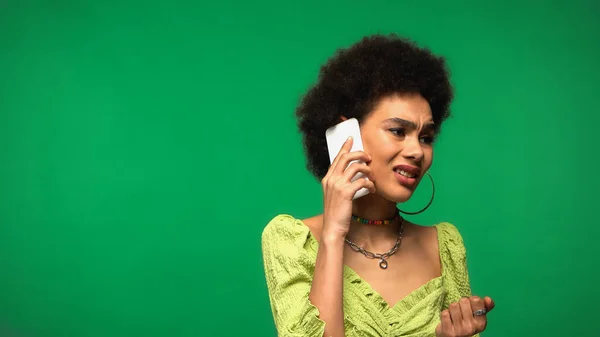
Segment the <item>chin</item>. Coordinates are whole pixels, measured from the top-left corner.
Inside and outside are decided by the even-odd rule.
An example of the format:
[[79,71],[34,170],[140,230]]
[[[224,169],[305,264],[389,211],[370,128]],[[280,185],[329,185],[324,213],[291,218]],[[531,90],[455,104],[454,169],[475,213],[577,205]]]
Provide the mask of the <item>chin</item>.
[[402,203],[407,201],[412,197],[413,193],[413,191],[408,189],[404,187],[400,187],[393,190],[385,191],[378,191],[377,193],[382,197],[388,200],[392,201],[396,203]]

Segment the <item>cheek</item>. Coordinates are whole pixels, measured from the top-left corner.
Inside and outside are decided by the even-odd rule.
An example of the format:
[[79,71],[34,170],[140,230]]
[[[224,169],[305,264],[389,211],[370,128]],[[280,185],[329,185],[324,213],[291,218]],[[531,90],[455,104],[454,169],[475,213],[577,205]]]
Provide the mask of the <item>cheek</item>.
[[361,129],[362,135],[362,141],[365,152],[372,155],[381,153],[387,144],[388,145],[390,143],[385,134],[382,130],[370,128]]
[[392,150],[385,148],[376,148],[374,152],[368,154],[372,155],[372,160],[369,165],[373,171],[377,175],[385,175],[391,172],[392,163],[394,162],[397,157],[397,152]]

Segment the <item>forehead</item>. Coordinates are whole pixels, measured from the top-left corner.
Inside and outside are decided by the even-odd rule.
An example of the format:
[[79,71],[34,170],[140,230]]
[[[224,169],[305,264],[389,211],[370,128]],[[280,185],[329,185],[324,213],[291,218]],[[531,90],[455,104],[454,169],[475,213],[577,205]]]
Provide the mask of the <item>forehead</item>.
[[428,102],[419,94],[403,94],[401,95],[394,95],[383,97],[370,113],[369,119],[373,121],[381,121],[390,118],[397,117],[417,122],[423,123],[432,121],[432,113]]

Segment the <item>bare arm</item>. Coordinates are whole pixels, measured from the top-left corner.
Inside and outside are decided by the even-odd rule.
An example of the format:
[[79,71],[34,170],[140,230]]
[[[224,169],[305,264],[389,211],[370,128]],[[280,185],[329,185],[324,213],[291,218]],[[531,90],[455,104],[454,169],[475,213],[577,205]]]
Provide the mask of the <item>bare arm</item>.
[[[372,193],[376,193],[372,171],[365,163],[370,162],[370,156],[361,151],[350,152],[353,140],[349,138],[333,161],[327,173],[322,180],[324,203],[323,226],[321,236],[321,241],[317,255],[309,299],[314,306],[318,308],[320,319],[325,322],[324,337],[344,337],[345,333],[343,307],[343,261],[344,239],[349,230],[352,212],[353,195],[362,188],[367,188]],[[351,180],[360,172],[371,179],[360,178],[353,181]]]
[[343,237],[333,235],[322,237],[317,255],[309,299],[319,310],[319,315],[322,320],[326,322],[324,336],[327,337],[344,337],[343,292],[343,259],[344,241]]

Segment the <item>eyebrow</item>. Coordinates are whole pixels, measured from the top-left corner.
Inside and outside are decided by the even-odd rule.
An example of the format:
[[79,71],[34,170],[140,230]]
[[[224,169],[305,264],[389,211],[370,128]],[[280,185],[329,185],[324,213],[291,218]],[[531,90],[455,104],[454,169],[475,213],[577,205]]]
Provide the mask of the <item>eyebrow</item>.
[[[417,124],[411,121],[396,117],[393,118],[385,119],[384,123],[389,123],[398,124],[411,129],[417,129]],[[434,122],[427,122],[423,127],[424,131],[426,129],[433,129],[435,125]]]

